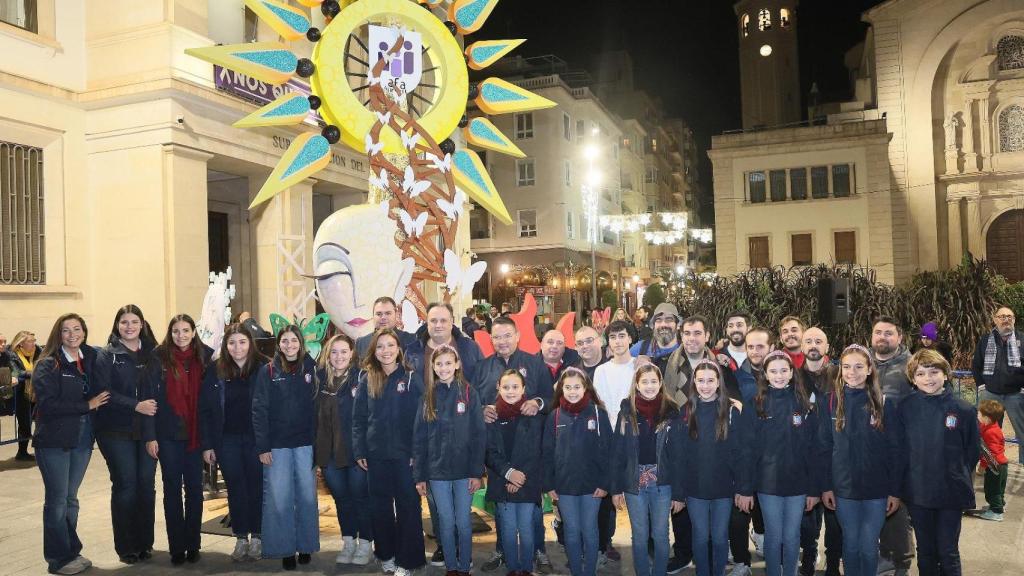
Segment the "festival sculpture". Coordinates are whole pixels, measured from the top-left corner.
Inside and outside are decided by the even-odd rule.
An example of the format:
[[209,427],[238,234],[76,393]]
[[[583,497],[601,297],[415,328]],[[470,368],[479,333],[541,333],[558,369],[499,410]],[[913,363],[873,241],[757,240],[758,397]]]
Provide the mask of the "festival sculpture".
[[[314,235],[312,276],[315,280],[319,300],[335,325],[354,338],[372,331],[371,308],[373,299],[386,294],[402,304],[406,317],[424,318],[431,290],[443,285],[441,300],[448,303],[455,294],[468,295],[485,270],[485,262],[469,263],[468,252],[455,253],[456,232],[469,199],[508,225],[510,217],[478,154],[468,148],[458,149],[450,136],[460,127],[466,142],[476,147],[520,157],[524,154],[484,116],[467,118],[467,101],[471,99],[482,114],[506,114],[552,107],[555,103],[498,78],[490,78],[470,87],[468,69],[483,70],[516,48],[523,40],[490,40],[471,43],[463,50],[457,37],[479,31],[499,0],[298,0],[306,7],[319,7],[328,22],[322,31],[313,27],[305,11],[278,0],[245,0],[245,5],[285,40],[315,42],[311,58],[300,58],[281,42],[260,42],[189,49],[186,53],[271,84],[281,84],[296,76],[310,78],[311,97],[289,92],[238,121],[237,127],[299,125],[315,110],[324,124],[320,133],[307,132],[295,138],[249,207],[253,208],[327,166],[333,144],[341,143],[368,156],[370,169],[368,203],[344,208],[330,216]],[[443,11],[447,22],[435,16]]]

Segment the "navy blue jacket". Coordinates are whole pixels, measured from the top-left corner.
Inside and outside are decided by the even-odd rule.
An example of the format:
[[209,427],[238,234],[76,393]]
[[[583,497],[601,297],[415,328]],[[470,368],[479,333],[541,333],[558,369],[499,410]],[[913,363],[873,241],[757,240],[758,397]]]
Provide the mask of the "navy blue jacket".
[[[486,461],[488,480],[486,495],[488,500],[496,502],[540,503],[543,484],[543,436],[545,417],[540,414],[532,416],[519,415],[509,420],[497,420],[487,425],[487,446]],[[515,493],[509,493],[506,489],[505,476],[511,468],[523,473],[526,478],[525,484]],[[513,447],[510,455],[505,448],[503,430],[509,426],[515,426]]]
[[94,420],[96,435],[114,435],[128,439],[141,439],[142,415],[135,411],[141,392],[140,388],[141,376],[152,357],[152,349],[141,348],[137,353],[128,349],[118,340],[112,338],[109,344],[98,352],[95,367],[95,380],[102,384],[103,388],[110,392],[110,398],[107,404],[98,409]]
[[315,378],[316,366],[311,357],[305,355],[293,372],[286,372],[282,367],[279,358],[275,358],[271,363],[259,368],[252,403],[254,442],[257,454],[269,452],[273,449],[293,448],[313,445],[315,441],[316,423],[315,397],[317,392]]
[[[728,433],[726,439],[719,441],[715,434],[718,401],[698,401],[696,408],[688,405],[681,408],[677,426],[674,422],[667,442],[670,460],[674,466],[672,473],[674,501],[689,497],[701,499],[731,498],[737,494],[748,496],[753,494],[750,469],[749,439],[752,411],[748,405],[742,411],[730,406]],[[692,438],[689,433],[689,418],[697,418],[697,439]]]
[[[629,397],[622,401],[615,429],[614,463],[615,469],[611,494],[619,494],[627,492],[633,494],[639,494],[639,436],[634,432],[632,410]],[[665,418],[656,428],[655,435],[657,462],[657,482],[659,486],[671,486],[672,465],[665,447],[673,421],[678,425],[678,410],[672,409],[666,413]],[[640,417],[638,425],[641,431],[651,426],[646,418]]]
[[545,413],[550,412],[553,394],[553,387],[554,381],[549,370],[542,360],[535,356],[516,349],[506,362],[498,353],[484,359],[477,365],[475,377],[472,382],[478,393],[482,404],[487,405],[495,404],[497,397],[497,385],[501,374],[508,369],[515,369],[523,373],[526,386],[526,399],[533,399],[540,398],[543,402],[543,409]]
[[[564,350],[561,363],[552,377],[552,382],[555,383],[567,367],[580,367],[581,362],[578,352],[574,349],[566,347]],[[548,370],[550,374],[550,368],[544,361],[542,352],[537,352],[535,355]],[[596,366],[593,370],[596,371]],[[593,380],[592,375],[590,380]]]
[[219,453],[223,445],[223,435],[225,419],[226,386],[231,386],[236,382],[247,382],[249,389],[249,405],[245,412],[251,415],[252,411],[251,406],[257,383],[259,372],[265,368],[264,364],[258,363],[246,380],[224,380],[219,377],[215,365],[211,364],[204,375],[204,379],[200,393],[199,404],[199,415],[200,445],[202,450],[214,450]]
[[414,456],[413,477],[417,483],[433,480],[456,480],[468,478],[482,478],[484,470],[484,456],[487,441],[482,408],[475,389],[467,382],[453,382],[450,386],[437,381],[434,388],[435,420],[429,423],[425,418],[425,402],[420,402],[414,425]]
[[[356,339],[356,361],[360,367],[366,358],[371,342],[376,330]],[[394,330],[398,336],[399,342],[399,346],[404,349],[408,347],[415,339],[415,335],[396,328]]]
[[[339,459],[339,455],[333,451],[327,452],[332,440],[318,434],[316,447],[314,454],[317,465],[321,466],[342,464],[346,467],[355,465],[355,460],[353,456],[353,410],[358,389],[360,372],[352,366],[345,381],[333,395],[326,391],[327,379],[326,374],[322,369],[317,369],[317,380],[319,388],[319,392],[316,400],[318,419],[323,417],[322,407],[324,403],[334,401],[337,405],[335,413],[335,421],[325,426],[325,422],[319,422],[318,430],[322,432],[329,430],[333,433],[335,438],[340,437],[345,457]],[[320,443],[326,443],[322,448]]]
[[902,463],[899,457],[897,412],[892,400],[885,400],[883,411],[883,430],[879,431],[870,424],[870,415],[867,409],[868,397],[865,389],[852,389],[844,385],[846,422],[842,431],[835,431],[836,393],[830,393],[821,398],[817,405],[819,412],[819,429],[818,447],[822,455],[815,460],[821,466],[820,475],[822,492],[833,491],[836,497],[860,500],[879,499],[898,495]]
[[757,377],[749,363],[748,359],[733,372],[739,392],[739,399],[743,402],[744,406],[751,406],[755,397],[757,392]]
[[33,445],[37,448],[75,448],[78,444],[82,417],[93,418],[87,401],[104,390],[99,383],[95,382],[94,366],[98,351],[84,343],[81,347],[83,372],[78,371],[77,362],[69,362],[64,356],[62,349],[58,349],[54,355],[39,360],[34,366],[32,379],[36,398],[35,426]]
[[[462,373],[467,382],[473,382],[476,371],[476,367],[483,359],[482,353],[475,341],[465,336],[457,329],[452,327],[452,342],[458,353],[460,360]],[[404,351],[406,363],[418,374],[424,382],[427,377],[425,364],[429,362],[429,356],[432,351],[426,344],[429,337],[425,324],[417,332],[413,341],[407,345]]]
[[[175,413],[168,400],[166,390],[167,370],[157,355],[158,346],[153,353],[141,376],[140,386],[142,399],[155,399],[158,407],[155,417],[141,416],[142,430],[142,437],[143,441],[163,440],[188,441],[188,432],[184,420]],[[209,369],[212,350],[208,347],[202,344],[203,371]]]
[[928,395],[915,391],[901,401],[898,407],[900,439],[900,461],[905,463],[905,469],[898,495],[909,503],[923,507],[962,510],[975,508],[975,493],[973,485],[973,471],[980,457],[980,436],[976,409],[945,390],[936,395]]
[[422,399],[423,385],[419,375],[401,366],[388,377],[380,398],[369,397],[367,375],[361,373],[353,410],[353,453],[356,460],[366,459],[383,460],[413,458],[413,434],[417,411]]
[[548,415],[543,440],[544,472],[545,476],[544,491],[554,490],[557,494],[574,495],[589,495],[599,488],[609,492],[613,484],[613,467],[609,457],[614,443],[613,433],[606,411],[592,403],[577,416],[561,408],[556,408]]
[[753,433],[751,439],[751,463],[753,471],[754,489],[756,493],[782,496],[810,495],[815,496],[821,494],[820,483],[816,476],[815,458],[819,455],[815,443],[817,439],[817,415],[815,410],[805,410],[798,401],[793,385],[782,389],[768,388],[764,401],[765,417],[758,415],[754,402],[747,406],[753,417]]

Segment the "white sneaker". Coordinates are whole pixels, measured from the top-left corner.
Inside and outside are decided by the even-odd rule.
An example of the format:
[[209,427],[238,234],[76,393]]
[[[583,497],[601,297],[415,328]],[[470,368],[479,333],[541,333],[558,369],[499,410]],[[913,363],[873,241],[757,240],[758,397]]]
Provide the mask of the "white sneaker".
[[233,552],[229,555],[234,562],[240,562],[246,559],[249,552],[249,541],[243,538],[236,538],[236,543]]
[[79,562],[85,569],[92,567],[93,563],[87,558],[81,555],[78,555],[75,560]]
[[879,557],[877,565],[877,574],[880,575],[887,574],[891,574],[895,571],[895,567],[894,563],[891,559],[883,557]]
[[351,561],[352,564],[361,565],[367,565],[370,561],[372,557],[372,546],[370,541],[363,539],[355,539],[355,549]]
[[764,534],[759,534],[751,530],[750,535],[750,539],[754,545],[755,549],[755,553],[762,558],[764,557]]
[[394,558],[381,562],[381,568],[383,572],[388,573],[395,574],[397,569]]
[[252,537],[249,541],[248,556],[250,560],[260,560],[262,556],[262,542],[260,537]]
[[408,570],[401,567],[397,567],[394,573],[395,575],[396,576],[411,576],[412,572]]
[[356,546],[353,538],[349,536],[345,536],[343,539],[342,547],[335,559],[336,564],[349,564],[351,563],[355,553]]
[[750,567],[744,564],[735,564],[729,576],[751,576],[752,572]]
[[608,563],[607,557],[603,554],[598,554],[597,560],[596,567],[599,570],[605,567]]
[[538,550],[535,554],[535,563],[537,571],[543,574],[550,574],[553,570],[552,564],[546,553]]
[[81,563],[77,557],[56,571],[56,574],[67,576],[78,574],[86,570],[88,567]]

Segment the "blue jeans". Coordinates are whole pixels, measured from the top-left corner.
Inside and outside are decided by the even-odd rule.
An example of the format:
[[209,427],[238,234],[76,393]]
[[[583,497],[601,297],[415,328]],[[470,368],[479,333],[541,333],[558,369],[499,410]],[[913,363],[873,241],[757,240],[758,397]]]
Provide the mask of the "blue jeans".
[[761,505],[765,528],[764,545],[766,572],[768,576],[795,576],[800,552],[800,529],[806,503],[806,495],[788,496],[779,496],[759,493],[758,498]]
[[[688,497],[686,502],[692,527],[692,546],[697,576],[723,576],[729,550],[728,531],[733,498],[722,498],[710,500]],[[711,554],[709,556],[709,541]]]
[[224,435],[222,449],[215,455],[227,485],[228,501],[232,532],[237,537],[246,537],[250,535],[261,535],[263,488],[263,467],[258,458],[253,437],[241,435]]
[[375,540],[375,556],[382,561],[394,559],[397,566],[411,571],[425,565],[425,548],[422,527],[422,510],[420,496],[416,490],[412,475],[412,467],[408,459],[386,460],[368,459],[368,479],[372,508],[373,531]]
[[73,449],[53,448],[37,448],[35,454],[44,485],[44,504],[43,513],[44,533],[43,552],[49,571],[55,572],[76,558],[82,550],[82,544],[77,533],[79,509],[78,491],[91,458],[93,438],[90,416],[84,416],[81,421],[78,445]]
[[496,505],[496,519],[499,523],[501,535],[501,544],[508,572],[532,572],[533,568],[534,547],[534,518],[535,510],[539,508],[535,503],[521,503],[499,502]]
[[[996,394],[992,393],[987,390],[983,390],[979,392],[978,401],[991,400],[995,400],[999,402],[1004,406],[1005,414],[1010,420],[1016,436],[1018,440],[1024,441],[1024,394],[1020,393],[1000,394]],[[1024,450],[1019,450],[1018,458],[1020,463],[1024,464]],[[998,423],[1002,426],[1002,420]]]
[[[637,576],[661,575],[666,573],[669,550],[669,518],[671,510],[671,487],[652,484],[640,489],[638,494],[624,493],[632,532],[632,548],[634,571]],[[652,570],[648,554],[648,538],[654,541],[654,562]]]
[[[163,488],[163,502],[169,550],[172,555],[200,549],[201,538],[200,533],[204,500],[202,486],[203,467],[202,452],[198,449],[189,452],[185,441],[158,440],[158,450]],[[184,488],[184,503],[181,495]]]
[[343,468],[337,468],[332,464],[321,468],[325,482],[334,499],[342,536],[373,541],[372,521],[366,471],[354,464]]
[[844,575],[849,576],[875,576],[877,569],[879,536],[886,517],[886,499],[859,500],[836,498],[836,514],[842,528],[843,544],[843,557]]
[[310,554],[319,550],[319,536],[318,505],[316,491],[316,479],[313,467],[312,445],[293,448],[271,449],[272,465],[263,467],[263,501],[262,524],[263,558],[287,558],[299,553]]
[[599,542],[598,515],[601,499],[588,494],[583,495],[559,495],[558,504],[563,523],[566,553],[572,576],[595,576]]
[[106,461],[112,486],[111,499],[111,516],[115,550],[120,557],[153,549],[154,537],[156,460],[149,456],[145,449],[145,442],[104,436],[97,435],[97,444]]
[[[542,506],[538,505],[534,505],[533,520],[532,519],[533,531],[533,540],[535,552],[546,553],[545,532],[543,521],[544,512]],[[500,507],[495,506],[495,514],[496,538],[496,551],[500,554],[504,554],[503,547],[502,528],[502,522],[500,517],[501,511]]]
[[450,481],[431,480],[428,484],[434,496],[438,515],[438,524],[440,528],[439,538],[444,552],[446,567],[448,571],[470,572],[472,537],[471,508],[473,494],[469,490],[469,479],[461,479]]

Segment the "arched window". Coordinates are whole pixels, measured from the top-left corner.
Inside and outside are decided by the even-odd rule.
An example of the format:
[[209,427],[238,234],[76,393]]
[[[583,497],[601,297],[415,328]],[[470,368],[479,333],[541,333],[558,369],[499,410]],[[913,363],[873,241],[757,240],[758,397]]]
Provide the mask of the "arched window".
[[999,70],[1007,70],[1024,69],[1024,37],[1012,35],[1014,36],[1005,36],[999,40],[997,44],[998,66]]
[[780,26],[783,28],[788,28],[790,25],[790,11],[786,8],[780,8]]
[[742,33],[743,37],[747,37],[750,32],[750,18],[749,14],[744,13],[741,18],[741,25]]
[[771,11],[768,9],[761,9],[758,14],[758,27],[759,31],[763,31],[771,29],[772,25],[771,18]]
[[1024,151],[1024,109],[1019,105],[1014,104],[1001,111],[998,118],[1000,152],[1011,152]]

